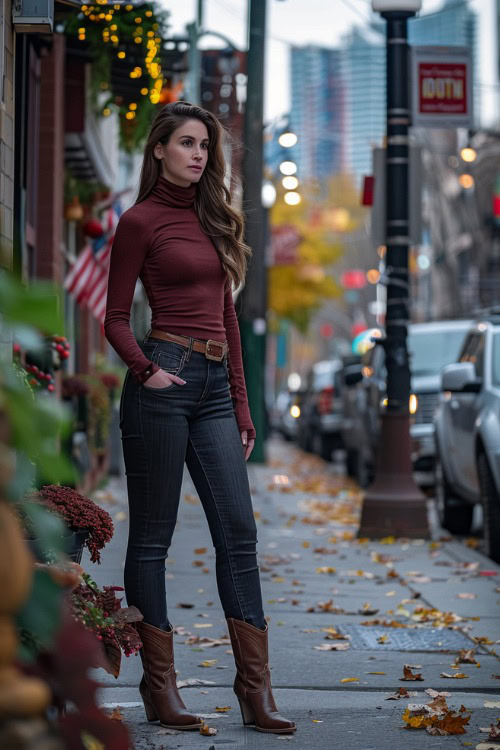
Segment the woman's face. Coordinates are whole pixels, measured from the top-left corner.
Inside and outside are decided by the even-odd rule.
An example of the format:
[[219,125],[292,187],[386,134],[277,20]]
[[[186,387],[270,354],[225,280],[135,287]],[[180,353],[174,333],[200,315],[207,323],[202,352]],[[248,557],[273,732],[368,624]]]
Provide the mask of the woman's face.
[[207,164],[209,140],[207,128],[199,119],[188,119],[181,126],[174,130],[167,144],[163,145],[159,143],[155,146],[154,153],[155,157],[161,160],[161,174],[172,183],[187,188],[192,182],[197,183],[200,179]]

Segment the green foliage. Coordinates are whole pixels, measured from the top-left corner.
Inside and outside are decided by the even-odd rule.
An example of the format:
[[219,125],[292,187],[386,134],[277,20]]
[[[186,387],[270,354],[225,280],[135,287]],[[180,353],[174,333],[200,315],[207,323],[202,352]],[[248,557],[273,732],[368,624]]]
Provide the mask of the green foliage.
[[[99,2],[95,5],[89,4],[80,12],[70,17],[65,24],[64,33],[72,38],[72,43],[81,45],[84,50],[89,50],[92,56],[90,84],[90,101],[96,115],[101,117],[109,108],[118,111],[120,122],[120,147],[127,152],[132,153],[141,148],[157,109],[163,85],[163,78],[161,70],[161,46],[167,34],[168,11],[160,10],[152,3],[117,5]],[[130,78],[129,85],[114,91],[113,86],[112,65],[121,70],[121,79]],[[147,89],[147,94],[142,93],[141,89]],[[134,104],[137,108],[130,108],[129,104]]]
[[12,275],[2,270],[0,274],[0,312],[7,322],[25,326],[30,326],[46,334],[51,334],[57,331],[63,333],[63,321],[61,315],[60,290],[52,284],[40,282],[27,289]]
[[32,648],[41,647],[48,650],[53,646],[55,638],[61,624],[61,610],[64,592],[60,585],[55,582],[47,569],[38,569],[34,572],[32,589],[30,595],[16,619],[18,627],[30,634],[30,638],[21,643],[19,657],[29,662],[36,658],[37,652]]

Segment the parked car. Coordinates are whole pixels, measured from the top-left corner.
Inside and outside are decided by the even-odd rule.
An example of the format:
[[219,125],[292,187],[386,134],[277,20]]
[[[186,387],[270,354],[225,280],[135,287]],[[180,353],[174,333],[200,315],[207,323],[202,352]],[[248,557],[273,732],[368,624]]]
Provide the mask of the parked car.
[[333,450],[341,445],[340,433],[342,422],[342,402],[339,396],[340,382],[338,376],[343,366],[341,359],[332,359],[315,363],[307,375],[304,388],[302,389],[300,405],[300,415],[298,419],[298,443],[302,449],[319,455],[326,460],[331,459]]
[[[472,325],[471,321],[458,320],[416,324],[409,325],[408,348],[410,357],[412,397],[410,401],[411,420],[412,458],[415,480],[422,487],[433,487],[435,480],[435,465],[434,414],[437,407],[441,383],[441,367],[457,361],[465,337]],[[376,453],[380,432],[381,416],[385,407],[387,374],[385,363],[385,352],[382,346],[376,345],[363,355],[361,365],[346,368],[345,379],[348,387],[344,389],[342,439],[345,447],[348,473],[356,478],[362,486],[367,486],[373,477]]]
[[436,473],[436,500],[442,525],[453,533],[468,533],[471,527],[474,504],[482,503],[486,552],[495,562],[500,562],[500,310],[486,318],[477,323],[467,336],[460,354],[460,361],[445,368],[442,374],[442,392],[435,420],[437,454]]
[[[273,406],[270,411],[270,427],[282,435],[286,440],[290,441],[296,439],[298,426],[297,418],[300,413],[300,403],[301,395],[299,392],[292,392],[288,390],[282,390],[279,393]],[[298,406],[299,409],[293,408]]]

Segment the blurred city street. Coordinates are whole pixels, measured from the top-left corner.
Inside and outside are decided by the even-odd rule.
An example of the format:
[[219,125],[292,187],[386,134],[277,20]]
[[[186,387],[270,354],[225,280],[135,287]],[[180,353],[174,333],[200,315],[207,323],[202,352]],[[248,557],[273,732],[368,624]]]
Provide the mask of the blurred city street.
[[[284,740],[304,749],[378,750],[383,747],[408,748],[490,747],[480,729],[495,723],[499,714],[500,567],[476,551],[477,538],[452,539],[433,522],[433,541],[383,539],[378,542],[355,538],[360,507],[360,490],[342,474],[342,466],[307,455],[276,438],[271,441],[268,466],[249,466],[259,543],[259,557],[266,614],[269,618],[272,677],[277,703],[285,715],[292,713],[298,725],[297,734]],[[232,687],[234,668],[227,632],[215,585],[214,553],[202,509],[186,474],[181,499],[178,523],[166,568],[169,615],[175,629],[176,668],[179,681],[202,681],[181,689],[184,702],[218,732],[215,736],[200,738],[198,732],[174,732],[146,722],[138,691],[141,669],[139,657],[125,658],[118,681],[101,671],[95,674],[102,686],[100,701],[108,712],[121,717],[132,730],[136,748],[258,748],[274,746],[279,738],[244,728]],[[117,529],[100,566],[83,563],[97,583],[121,585],[128,523],[124,478],[115,478],[93,496],[112,516]],[[407,729],[402,715],[409,704],[429,703],[428,689],[445,693],[449,710],[467,709],[466,734],[450,737],[431,736],[423,729]],[[423,681],[402,681],[405,664]],[[388,698],[405,687],[410,697]]]

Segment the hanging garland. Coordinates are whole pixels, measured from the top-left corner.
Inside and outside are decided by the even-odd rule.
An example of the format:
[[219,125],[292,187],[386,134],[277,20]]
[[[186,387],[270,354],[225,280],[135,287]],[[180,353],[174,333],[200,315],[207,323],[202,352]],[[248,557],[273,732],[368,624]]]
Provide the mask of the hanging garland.
[[129,153],[139,150],[147,134],[159,104],[163,103],[167,95],[164,85],[161,60],[161,49],[166,37],[168,12],[155,10],[154,3],[128,4],[111,3],[106,0],[97,0],[95,4],[83,5],[80,12],[65,22],[64,32],[74,43],[88,49],[92,57],[90,91],[93,109],[99,116],[108,117],[115,111],[119,112],[120,130],[120,146]]

